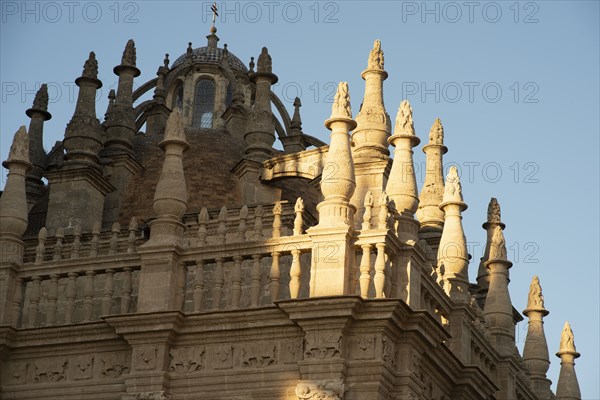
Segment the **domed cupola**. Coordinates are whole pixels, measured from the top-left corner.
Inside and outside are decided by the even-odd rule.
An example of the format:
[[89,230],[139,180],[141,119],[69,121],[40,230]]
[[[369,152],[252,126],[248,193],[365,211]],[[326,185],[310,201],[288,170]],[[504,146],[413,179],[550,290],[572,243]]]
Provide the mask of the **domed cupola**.
[[[207,46],[192,49],[191,59],[193,64],[208,64],[221,65],[223,59],[224,49],[216,47],[216,42],[215,47]],[[245,73],[249,72],[247,68],[239,58],[231,53],[229,53],[228,63],[231,69],[237,72]],[[184,64],[186,60],[189,56],[186,52],[176,59],[172,66],[173,70]]]
[[179,57],[172,65],[165,83],[166,95],[166,105],[171,109],[179,108],[182,114],[184,123],[187,127],[201,129],[225,129],[225,121],[222,117],[227,108],[231,105],[236,85],[240,85],[240,90],[249,102],[252,91],[250,82],[248,78],[248,69],[238,57],[229,52],[226,45],[222,48],[216,47],[219,40],[216,34],[217,29],[213,26],[207,38],[208,42],[205,47],[192,48],[192,42],[188,44],[187,52]]

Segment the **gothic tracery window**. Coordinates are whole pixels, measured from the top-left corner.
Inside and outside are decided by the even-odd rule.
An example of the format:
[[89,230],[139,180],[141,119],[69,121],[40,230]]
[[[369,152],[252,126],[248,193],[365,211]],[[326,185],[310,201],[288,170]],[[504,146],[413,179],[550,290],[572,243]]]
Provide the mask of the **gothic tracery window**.
[[213,117],[215,98],[215,85],[213,81],[209,79],[200,79],[196,85],[194,100],[194,108],[192,126],[200,128],[213,128]]

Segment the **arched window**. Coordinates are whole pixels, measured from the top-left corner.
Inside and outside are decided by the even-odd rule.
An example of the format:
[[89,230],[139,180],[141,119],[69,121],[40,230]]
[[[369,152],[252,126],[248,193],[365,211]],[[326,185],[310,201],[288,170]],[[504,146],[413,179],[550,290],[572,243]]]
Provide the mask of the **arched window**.
[[202,128],[212,128],[213,124],[213,117],[215,97],[215,85],[212,80],[206,79],[202,79],[197,82],[194,100],[194,109],[192,126]]
[[174,93],[174,95],[172,105],[172,109],[178,108],[181,111],[183,108],[183,84],[179,83]]

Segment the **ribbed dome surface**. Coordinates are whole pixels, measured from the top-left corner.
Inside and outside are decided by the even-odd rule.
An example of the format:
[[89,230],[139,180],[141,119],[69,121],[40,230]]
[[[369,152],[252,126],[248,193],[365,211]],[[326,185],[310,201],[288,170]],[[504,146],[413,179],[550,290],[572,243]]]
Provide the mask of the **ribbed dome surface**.
[[[220,65],[223,57],[223,48],[208,49],[210,48],[206,46],[193,49],[192,54],[192,59],[194,64],[211,64]],[[229,51],[228,63],[232,69],[242,72],[248,72],[247,68],[241,60]],[[184,63],[187,57],[187,53],[182,55],[173,63],[172,68],[175,68]]]

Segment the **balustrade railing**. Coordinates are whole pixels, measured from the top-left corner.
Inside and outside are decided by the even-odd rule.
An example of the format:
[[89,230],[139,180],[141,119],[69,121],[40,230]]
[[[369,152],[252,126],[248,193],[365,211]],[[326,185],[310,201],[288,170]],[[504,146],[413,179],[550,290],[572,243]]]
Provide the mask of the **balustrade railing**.
[[[186,270],[178,276],[176,300],[183,311],[189,312],[256,307],[279,300],[308,297],[313,242],[306,230],[303,201],[299,198],[296,203],[278,202],[270,209],[265,206],[243,207],[234,211],[223,207],[219,210],[202,209],[199,214],[187,214],[184,218],[186,229],[179,266]],[[101,231],[98,223],[90,232],[82,233],[80,227],[58,228],[50,238],[45,228],[40,229],[36,247],[29,246],[24,267],[19,273],[20,290],[15,291],[13,302],[13,321],[22,327],[89,322],[103,315],[134,312],[140,261],[137,248],[148,239],[134,217],[124,230],[117,222],[107,231]],[[424,242],[407,244],[399,232],[406,227],[407,221],[389,209],[385,195],[376,213],[367,201],[363,221],[354,239],[355,263],[350,275],[350,293],[369,299],[406,297],[405,260],[398,256],[410,246],[417,247],[424,260],[421,280],[428,282],[422,285],[419,306],[441,321],[449,308],[442,298],[443,275],[433,266],[431,251]]]

